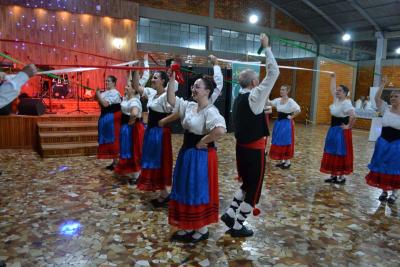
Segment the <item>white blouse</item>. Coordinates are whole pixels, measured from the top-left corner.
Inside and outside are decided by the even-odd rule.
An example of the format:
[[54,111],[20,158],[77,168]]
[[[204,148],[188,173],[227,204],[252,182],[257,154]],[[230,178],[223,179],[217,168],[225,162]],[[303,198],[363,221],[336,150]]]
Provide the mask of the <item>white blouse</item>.
[[130,117],[132,108],[136,107],[139,111],[138,116],[136,117],[141,118],[142,116],[142,105],[139,97],[137,96],[132,97],[131,99],[127,99],[124,95],[123,100],[121,103],[121,110],[123,114],[128,115],[129,115]]
[[383,104],[381,107],[379,111],[382,113],[383,113],[382,124],[383,127],[390,127],[400,130],[400,115],[392,112],[391,113],[389,105],[385,102],[383,100]]
[[289,113],[300,112],[301,110],[299,105],[291,98],[289,98],[287,102],[285,104],[281,104],[281,99],[283,99],[279,97],[272,100],[271,103],[272,106],[276,107],[278,112]]
[[198,135],[205,135],[212,131],[215,127],[222,127],[226,130],[226,126],[225,119],[220,114],[217,108],[212,104],[210,104],[206,107],[198,112],[198,104],[195,102],[184,100],[178,97],[175,106],[176,110],[178,111],[181,118],[182,127],[192,133]]
[[121,103],[121,96],[118,90],[114,89],[109,89],[111,90],[107,90],[101,93],[101,97],[110,104],[110,105],[115,104]]
[[156,97],[157,93],[158,92],[154,89],[149,87],[145,87],[144,89],[143,96],[144,96],[148,99],[147,106],[149,108],[150,108],[155,111],[163,113],[169,113],[173,112],[173,108],[167,101],[167,93],[165,92],[160,95],[161,96]]
[[334,103],[329,106],[331,115],[337,117],[346,117],[348,116],[347,113],[352,110],[354,111],[354,107],[352,105],[351,101],[348,99],[346,99],[342,101],[339,101],[335,96]]

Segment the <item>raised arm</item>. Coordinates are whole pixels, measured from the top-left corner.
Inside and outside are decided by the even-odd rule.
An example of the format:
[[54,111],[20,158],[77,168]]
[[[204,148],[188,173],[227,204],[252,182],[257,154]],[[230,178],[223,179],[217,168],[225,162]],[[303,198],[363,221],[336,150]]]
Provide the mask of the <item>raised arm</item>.
[[173,108],[175,105],[176,100],[175,93],[175,82],[176,84],[175,77],[175,73],[173,70],[170,75],[169,80],[167,91],[167,101]]
[[215,56],[211,55],[208,57],[213,65],[213,70],[214,74],[213,78],[215,83],[216,83],[216,88],[214,88],[214,91],[210,98],[212,104],[215,103],[215,102],[219,96],[223,88],[223,77],[221,69],[219,65],[218,64],[218,60]]
[[330,89],[331,93],[334,98],[335,98],[336,88],[336,74],[334,73],[331,74]]
[[279,75],[279,68],[269,45],[269,39],[265,34],[261,34],[260,38],[262,44],[265,49],[267,74],[261,83],[256,87],[252,89],[249,98],[250,106],[254,114],[259,114],[263,112],[263,108],[268,97]]
[[110,104],[109,102],[104,99],[101,95],[101,93],[100,89],[97,89],[96,92],[96,97],[99,104],[104,107],[108,107]]
[[133,71],[132,82],[132,86],[133,88],[140,96],[143,95],[144,91],[144,89],[142,85],[140,83],[140,79],[139,72],[137,71]]
[[144,67],[147,69],[144,69],[142,77],[141,77],[139,82],[142,87],[145,87],[149,79],[150,75],[149,68],[148,70],[149,64],[148,59],[148,55],[147,52],[144,56]]
[[381,83],[378,90],[375,95],[375,102],[378,109],[379,110],[381,110],[383,103],[383,101],[381,97],[385,86],[388,80],[386,76],[385,76],[381,78]]

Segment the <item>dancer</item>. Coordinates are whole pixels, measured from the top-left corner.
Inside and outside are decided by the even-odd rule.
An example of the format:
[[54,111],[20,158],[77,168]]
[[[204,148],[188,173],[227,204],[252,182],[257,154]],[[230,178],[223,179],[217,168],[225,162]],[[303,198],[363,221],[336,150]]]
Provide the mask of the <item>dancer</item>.
[[261,34],[260,39],[266,55],[267,74],[263,81],[259,83],[258,76],[255,71],[248,69],[241,72],[239,76],[239,82],[241,89],[234,103],[233,114],[233,120],[235,127],[236,149],[237,169],[239,177],[243,182],[239,190],[235,192],[233,200],[230,206],[220,219],[230,228],[228,232],[233,237],[247,237],[253,235],[253,231],[242,225],[253,208],[253,214],[258,215],[260,211],[254,207],[259,202],[265,168],[265,158],[266,136],[269,134],[263,109],[266,101],[279,75],[279,68],[269,45],[269,39],[265,34]]
[[[147,106],[149,111],[148,126],[145,132],[144,143],[144,148],[142,156],[142,171],[138,181],[137,186],[140,190],[149,191],[161,191],[159,197],[150,201],[154,207],[165,207],[169,200],[169,193],[166,187],[171,186],[172,180],[172,156],[171,133],[170,128],[166,126],[166,123],[178,118],[178,114],[168,117],[173,111],[172,106],[167,103],[165,88],[168,83],[168,77],[166,73],[158,71],[154,73],[152,80],[152,88],[147,88],[139,87],[138,92],[147,98],[148,102]],[[210,55],[210,59],[214,65],[214,79],[217,84],[214,94],[212,95],[212,99],[216,100],[223,87],[223,78],[221,70],[217,63],[217,59]],[[177,84],[174,81],[174,92]]]
[[179,153],[174,170],[172,191],[171,191],[169,207],[169,223],[181,230],[174,233],[171,239],[173,241],[178,241],[195,243],[208,238],[209,234],[207,225],[218,222],[219,199],[218,192],[218,172],[217,153],[214,142],[222,136],[226,131],[226,124],[224,119],[220,114],[217,108],[212,104],[211,97],[216,86],[213,81],[205,77],[197,79],[192,87],[192,97],[195,102],[181,99],[175,97],[173,82],[175,81],[175,73],[173,71],[168,89],[168,103],[175,107],[181,119],[182,125],[185,131],[183,144]]
[[115,88],[117,80],[115,76],[110,75],[105,79],[106,87],[105,91],[96,90],[96,97],[101,109],[101,114],[98,123],[98,142],[99,144],[97,156],[100,159],[113,159],[113,163],[105,168],[109,170],[114,170],[119,154],[119,136],[121,117],[121,105],[120,107],[121,99],[119,91]]
[[283,85],[280,89],[280,93],[281,97],[273,99],[270,104],[278,110],[278,119],[275,121],[272,136],[271,146],[269,156],[272,159],[282,161],[275,166],[285,169],[289,169],[291,165],[290,159],[294,157],[294,118],[301,112],[300,107],[291,97],[290,99],[288,95],[291,89],[289,85]]
[[[382,123],[382,135],[376,140],[375,149],[371,161],[368,167],[371,170],[365,178],[368,185],[382,189],[382,193],[379,197],[379,201],[386,201],[390,204],[394,204],[397,198],[397,190],[400,189],[400,90],[393,90],[390,95],[390,101],[391,107],[388,106],[386,102],[381,99],[382,92],[388,79],[384,78],[381,83],[380,87],[375,96],[375,100],[378,110],[383,114]],[[388,197],[388,190],[392,190],[392,194]]]
[[353,157],[352,134],[351,129],[355,121],[355,110],[350,100],[346,98],[350,89],[343,85],[336,86],[336,74],[331,74],[331,82],[330,89],[334,99],[334,103],[330,105],[331,121],[331,126],[328,131],[325,141],[325,145],[323,157],[321,163],[320,171],[331,175],[332,176],[324,181],[330,183],[343,184],[347,181],[344,176],[353,172]]
[[114,172],[120,175],[128,175],[129,177],[128,183],[131,185],[136,184],[136,181],[140,173],[140,163],[142,150],[144,131],[144,125],[142,121],[142,107],[139,95],[135,91],[139,86],[139,75],[137,71],[135,71],[132,78],[132,74],[129,75],[127,84],[125,88],[125,94],[121,103],[121,109],[122,113],[120,133],[120,157]]

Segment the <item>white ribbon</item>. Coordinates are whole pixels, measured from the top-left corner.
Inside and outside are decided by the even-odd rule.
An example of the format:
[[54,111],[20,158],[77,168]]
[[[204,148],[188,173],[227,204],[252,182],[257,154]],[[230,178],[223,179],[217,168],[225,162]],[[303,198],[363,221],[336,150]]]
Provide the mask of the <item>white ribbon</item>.
[[[301,70],[317,72],[332,74],[335,72],[330,71],[326,71],[313,69],[297,67],[293,66],[286,66],[280,65],[277,67],[284,69],[288,69]],[[233,64],[236,63],[247,65],[265,66],[266,68],[266,64],[261,64],[261,62],[250,62],[238,61],[223,59],[218,58],[218,61],[229,63]]]
[[[37,73],[38,75],[49,74],[61,74],[66,73],[79,72],[95,70],[99,69],[101,68],[64,68],[66,69],[62,69],[46,71],[39,72]],[[113,65],[109,65],[112,66],[123,66],[132,64],[132,65],[137,63],[140,61],[136,60],[133,60],[135,61],[126,62]]]

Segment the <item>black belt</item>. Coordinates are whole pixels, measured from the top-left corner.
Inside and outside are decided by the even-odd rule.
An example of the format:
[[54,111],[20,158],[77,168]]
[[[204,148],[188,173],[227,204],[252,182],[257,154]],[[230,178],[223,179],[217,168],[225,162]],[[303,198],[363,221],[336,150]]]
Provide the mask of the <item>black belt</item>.
[[110,105],[106,107],[101,107],[101,115],[103,115],[107,113],[113,113],[117,112],[121,110],[121,108],[120,104],[114,104]]
[[396,129],[392,127],[382,127],[382,130],[381,137],[385,139],[386,141],[391,142],[395,141],[400,139],[400,130]]
[[147,110],[149,111],[148,118],[148,126],[149,128],[158,127],[158,122],[162,119],[166,117],[172,113],[167,113],[159,112],[155,111],[150,108]]
[[[195,148],[197,143],[206,135],[198,135],[185,131],[184,135],[184,139],[183,143],[182,148],[183,149]],[[212,142],[208,144],[208,147],[215,147],[215,143],[213,142]]]
[[345,117],[339,117],[331,116],[331,127],[336,126],[341,126],[343,124],[347,125],[349,122],[349,116]]
[[278,112],[278,120],[288,119],[287,118],[288,116],[292,114],[290,113]]
[[[128,124],[128,123],[130,119],[130,115],[122,114],[121,120],[121,124]],[[142,118],[136,118],[135,122],[139,122],[142,121]]]

